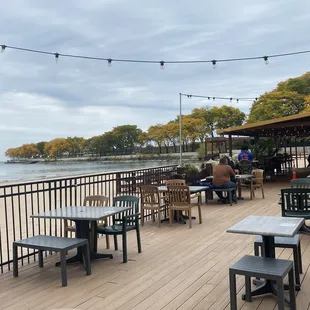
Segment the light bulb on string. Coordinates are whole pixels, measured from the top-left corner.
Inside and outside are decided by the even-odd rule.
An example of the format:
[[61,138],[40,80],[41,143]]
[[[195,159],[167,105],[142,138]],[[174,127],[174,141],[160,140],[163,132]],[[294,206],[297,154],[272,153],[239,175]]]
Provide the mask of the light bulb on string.
[[1,53],[4,53],[6,46],[7,45],[1,45]]
[[59,55],[59,53],[54,53],[56,63],[58,63]]
[[264,61],[267,66],[269,64],[268,57],[269,56],[264,56]]
[[212,60],[213,69],[216,69],[217,65],[217,61],[216,60]]
[[160,62],[160,69],[163,70],[164,70],[164,66],[165,62],[163,60],[161,61]]
[[108,63],[108,67],[111,67],[112,65],[112,59],[110,57],[108,60],[107,58]]

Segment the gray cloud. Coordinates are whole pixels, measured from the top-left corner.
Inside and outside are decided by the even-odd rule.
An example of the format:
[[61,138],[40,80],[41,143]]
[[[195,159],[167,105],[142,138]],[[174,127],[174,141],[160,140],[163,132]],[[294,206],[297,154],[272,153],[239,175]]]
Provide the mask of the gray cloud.
[[[159,64],[139,64],[113,63],[110,69],[106,62],[61,58],[57,64],[52,56],[24,53],[7,49],[0,57],[0,112],[2,116],[0,130],[1,138],[0,159],[5,149],[24,143],[34,142],[72,135],[88,137],[102,133],[118,125],[129,123],[136,124],[144,129],[155,123],[166,122],[175,118],[178,112],[178,92],[214,96],[255,97],[275,87],[279,81],[302,74],[307,70],[305,63],[309,62],[310,55],[272,59],[267,67],[262,61],[230,63],[219,63],[215,71],[210,64],[197,64],[189,65],[167,64],[164,71],[160,70]],[[167,60],[216,59],[244,56],[261,56],[267,54],[310,49],[306,39],[310,21],[310,2],[297,2],[290,0],[232,1],[226,0],[215,2],[200,1],[192,2],[183,0],[176,3],[161,0],[151,3],[140,0],[62,1],[16,0],[2,3],[1,33],[0,44],[20,46],[57,52],[96,56],[101,57]],[[189,113],[193,108],[208,104],[230,104],[222,101],[210,102],[204,100],[183,98],[183,113]],[[251,102],[232,103],[248,113]]]

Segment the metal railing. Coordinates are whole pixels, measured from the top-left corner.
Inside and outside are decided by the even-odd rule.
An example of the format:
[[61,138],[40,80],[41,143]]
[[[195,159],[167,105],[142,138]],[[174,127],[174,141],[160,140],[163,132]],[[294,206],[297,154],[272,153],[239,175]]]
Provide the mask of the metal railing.
[[[148,184],[161,185],[166,180],[170,179],[170,176],[176,172],[176,165],[164,166],[127,171],[86,175],[53,179],[48,179],[37,181],[4,185],[0,185],[0,273],[11,269],[12,259],[12,245],[13,241],[29,237],[40,234],[44,234],[58,236],[63,236],[63,223],[61,220],[49,219],[31,219],[29,215],[71,205],[82,205],[85,196],[97,194],[108,196],[111,204],[113,197],[122,194],[138,194],[138,186],[144,184]],[[37,259],[36,255],[36,251],[21,248],[18,254],[21,265],[23,265]]]

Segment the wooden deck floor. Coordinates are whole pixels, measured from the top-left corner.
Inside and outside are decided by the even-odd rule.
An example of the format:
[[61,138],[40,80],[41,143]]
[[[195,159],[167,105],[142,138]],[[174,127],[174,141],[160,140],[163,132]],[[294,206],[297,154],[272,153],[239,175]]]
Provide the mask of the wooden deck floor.
[[[0,276],[0,309],[64,309],[68,308],[85,309],[130,309],[141,310],[145,309],[166,310],[178,309],[182,310],[229,309],[229,294],[228,271],[229,266],[245,254],[253,254],[253,236],[232,234],[227,234],[225,230],[248,215],[280,215],[280,209],[277,203],[279,189],[288,185],[275,183],[266,185],[266,199],[262,200],[259,192],[254,200],[250,201],[248,192],[244,193],[245,200],[231,207],[213,202],[203,206],[203,223],[200,225],[194,221],[192,230],[186,225],[175,224],[171,227],[164,223],[161,228],[157,228],[156,223],[147,222],[142,229],[142,239],[143,253],[138,255],[134,233],[129,233],[129,262],[122,265],[122,253],[106,250],[103,237],[98,244],[102,252],[113,252],[114,260],[96,261],[92,263],[92,276],[85,276],[81,264],[68,266],[68,287],[64,288],[60,287],[60,269],[54,266],[55,257],[47,260],[43,270],[33,264],[20,267],[20,274],[18,278],[12,278],[12,271]],[[302,235],[303,264],[302,289],[297,296],[297,310],[310,309],[310,277],[309,273],[310,257],[310,236]],[[262,310],[277,309],[275,299],[271,297],[258,298],[248,304],[241,300],[244,282],[240,276],[237,280],[238,296],[238,307],[243,310],[256,309]],[[281,258],[291,258],[291,251],[287,249],[276,252]]]

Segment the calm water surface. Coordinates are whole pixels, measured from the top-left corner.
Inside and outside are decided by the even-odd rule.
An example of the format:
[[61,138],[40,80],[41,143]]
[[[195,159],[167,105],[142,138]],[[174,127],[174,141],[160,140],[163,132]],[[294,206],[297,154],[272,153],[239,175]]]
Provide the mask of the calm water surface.
[[60,162],[56,163],[46,163],[24,164],[5,164],[0,161],[0,183],[11,181],[29,180],[56,177],[69,176],[93,173],[103,173],[111,171],[121,171],[144,168],[168,165],[172,165],[176,163],[170,161],[169,163],[161,161],[150,161],[148,162],[116,162],[112,163],[102,162],[69,163]]

